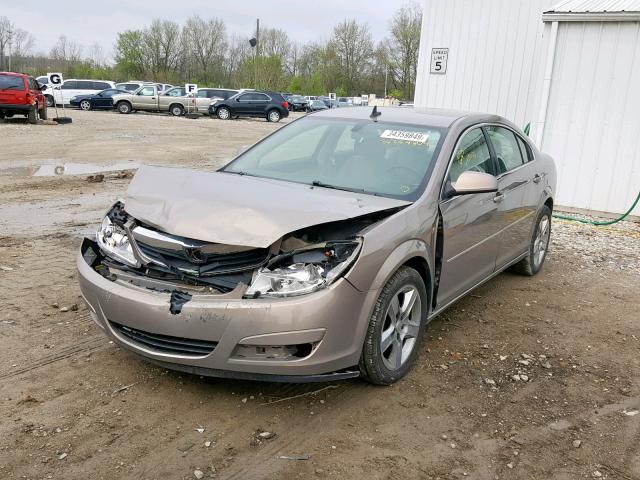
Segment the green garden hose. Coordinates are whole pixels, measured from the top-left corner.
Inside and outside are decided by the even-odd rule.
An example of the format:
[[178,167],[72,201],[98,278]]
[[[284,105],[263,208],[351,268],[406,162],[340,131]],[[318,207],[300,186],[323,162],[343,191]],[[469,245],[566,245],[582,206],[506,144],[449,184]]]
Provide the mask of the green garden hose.
[[558,214],[553,214],[554,219],[555,218],[577,222],[590,225],[601,226],[611,225],[619,222],[623,220],[633,211],[640,201],[640,191],[638,194],[634,202],[630,208],[621,216],[615,219],[607,221],[596,221],[584,219],[576,218],[576,217]]

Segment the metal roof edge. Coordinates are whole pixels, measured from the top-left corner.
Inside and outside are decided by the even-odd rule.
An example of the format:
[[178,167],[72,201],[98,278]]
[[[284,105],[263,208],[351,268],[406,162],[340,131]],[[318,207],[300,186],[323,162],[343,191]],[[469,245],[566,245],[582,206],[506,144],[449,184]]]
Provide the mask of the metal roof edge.
[[569,12],[555,12],[552,11],[543,13],[542,18],[543,22],[627,22],[640,22],[640,12],[581,12],[577,13]]

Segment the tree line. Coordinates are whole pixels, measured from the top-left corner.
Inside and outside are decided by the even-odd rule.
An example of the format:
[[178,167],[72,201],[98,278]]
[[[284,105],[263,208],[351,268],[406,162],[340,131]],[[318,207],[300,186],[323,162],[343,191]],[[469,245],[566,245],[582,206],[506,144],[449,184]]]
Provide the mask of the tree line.
[[[335,92],[341,97],[368,93],[387,94],[402,99],[412,99],[414,94],[423,10],[415,3],[408,3],[394,12],[389,22],[387,34],[383,40],[375,43],[369,25],[353,19],[346,19],[334,25],[329,40],[299,43],[290,38],[285,29],[264,27],[245,36],[229,33],[223,20],[218,18],[204,19],[197,15],[190,16],[182,25],[171,20],[155,19],[145,29],[120,31],[115,39],[113,59],[108,59],[99,44],[84,46],[62,35],[47,54],[32,54],[35,37],[13,24],[7,17],[0,17],[0,70],[8,68],[8,48],[11,43],[12,69],[40,75],[48,71],[61,71],[66,77],[151,80],[176,84],[196,83],[200,86],[248,87],[317,95]],[[258,44],[253,48],[248,40],[258,37]]]

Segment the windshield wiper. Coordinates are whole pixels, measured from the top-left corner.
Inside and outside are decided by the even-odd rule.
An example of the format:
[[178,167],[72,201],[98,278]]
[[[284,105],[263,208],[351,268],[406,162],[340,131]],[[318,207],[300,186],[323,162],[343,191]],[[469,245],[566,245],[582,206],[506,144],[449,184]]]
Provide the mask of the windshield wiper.
[[313,180],[311,183],[312,186],[314,186],[331,189],[351,192],[368,194],[369,195],[378,195],[375,193],[366,191],[365,189],[356,188],[352,188],[334,185],[322,182],[318,180]]

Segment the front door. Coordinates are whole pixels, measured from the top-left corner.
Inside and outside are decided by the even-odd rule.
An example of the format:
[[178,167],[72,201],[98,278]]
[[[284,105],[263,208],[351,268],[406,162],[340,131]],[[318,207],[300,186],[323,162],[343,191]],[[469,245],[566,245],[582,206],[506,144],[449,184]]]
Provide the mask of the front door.
[[[458,196],[441,200],[440,207],[443,223],[443,253],[441,277],[437,295],[437,305],[442,306],[454,300],[494,272],[497,253],[499,233],[502,227],[498,215],[498,200],[495,193],[478,193]],[[464,171],[474,171],[495,174],[495,164],[491,155],[487,140],[482,128],[478,127],[467,132],[462,136],[454,153],[445,182],[450,182],[455,188],[455,182]]]
[[155,86],[147,86],[138,91],[137,94],[133,96],[132,100],[133,108],[136,109],[153,110],[157,105],[157,92]]

